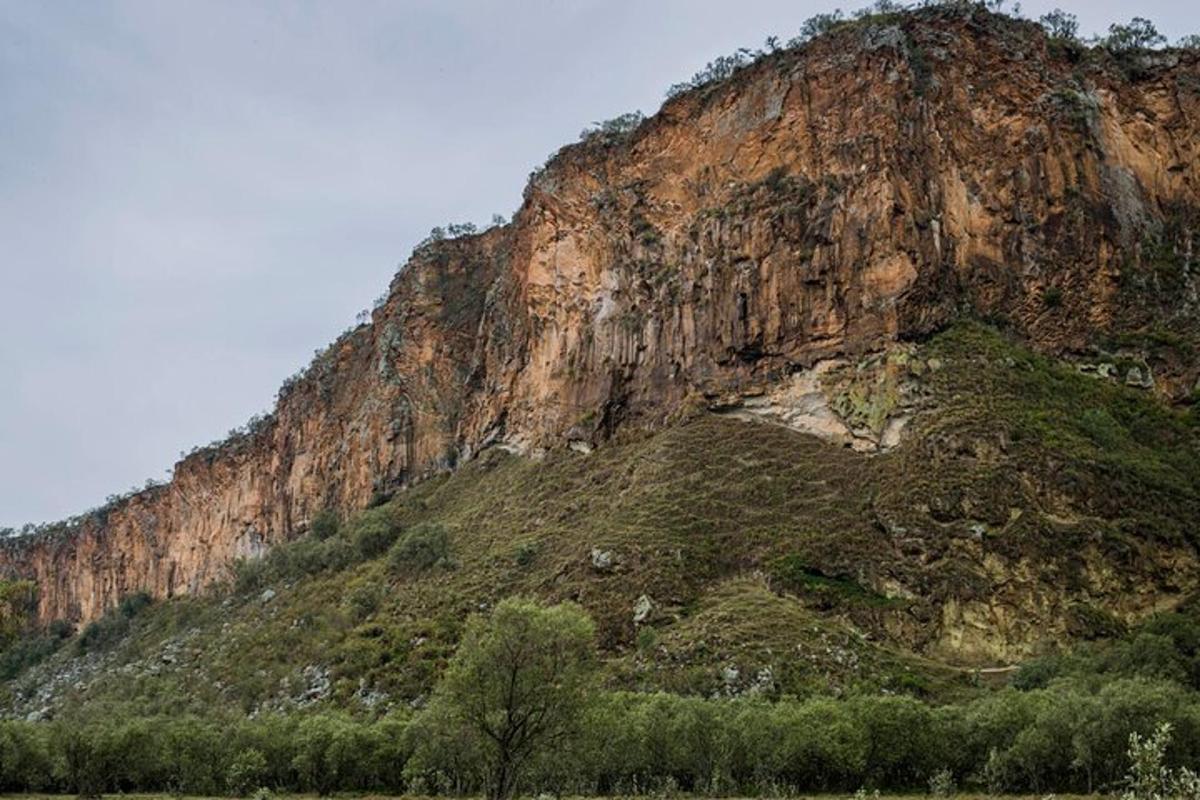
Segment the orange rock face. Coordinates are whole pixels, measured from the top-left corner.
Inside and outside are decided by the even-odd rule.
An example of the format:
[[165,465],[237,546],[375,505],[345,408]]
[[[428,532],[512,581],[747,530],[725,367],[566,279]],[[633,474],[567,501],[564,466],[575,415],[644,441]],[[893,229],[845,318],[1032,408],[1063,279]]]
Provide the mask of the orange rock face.
[[[1200,214],[1200,64],[1196,53],[1175,52],[1119,61],[1094,53],[1075,60],[1053,53],[1036,27],[984,14],[941,11],[908,16],[899,25],[853,25],[795,51],[773,53],[723,83],[685,94],[628,136],[600,136],[564,149],[529,183],[524,204],[510,226],[421,248],[393,282],[387,302],[282,392],[274,416],[254,433],[182,460],[173,480],[53,533],[6,542],[0,549],[0,571],[38,580],[41,619],[91,620],[139,588],[161,597],[199,590],[228,574],[229,564],[303,531],[311,515],[325,507],[353,508],[498,443],[525,450],[600,442],[620,425],[662,425],[680,406],[764,389],[826,357],[870,351],[935,330],[965,313],[1006,320],[1042,349],[1065,351],[1152,320],[1195,322],[1198,304],[1194,277],[1155,273],[1152,258],[1191,248]],[[1163,393],[1181,395],[1196,382],[1195,364],[1159,377]]]

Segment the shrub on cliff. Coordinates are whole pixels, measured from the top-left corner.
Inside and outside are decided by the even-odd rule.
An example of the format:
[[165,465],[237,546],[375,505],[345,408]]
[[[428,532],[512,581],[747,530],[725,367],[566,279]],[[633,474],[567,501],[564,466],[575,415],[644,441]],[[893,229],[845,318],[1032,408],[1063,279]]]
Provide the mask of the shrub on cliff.
[[123,598],[119,604],[118,609],[118,613],[127,618],[132,618],[138,614],[153,602],[151,596],[146,591],[140,591],[128,595]]
[[579,138],[585,142],[601,140],[606,141],[615,141],[627,136],[638,128],[645,120],[645,115],[640,111],[625,113],[611,119],[600,122],[595,122],[588,128],[582,131]]
[[1141,51],[1156,48],[1166,43],[1166,38],[1160,34],[1156,27],[1150,20],[1136,16],[1127,25],[1115,24],[1109,26],[1109,35],[1098,40],[1099,45],[1116,54],[1122,54]]
[[1057,8],[1041,16],[1038,21],[1049,38],[1073,43],[1078,41],[1079,24],[1076,16]]
[[755,52],[746,48],[742,48],[730,55],[719,57],[707,63],[705,67],[697,72],[689,80],[674,84],[667,89],[666,96],[669,100],[689,91],[721,82],[730,78],[742,68],[752,63],[756,57]]

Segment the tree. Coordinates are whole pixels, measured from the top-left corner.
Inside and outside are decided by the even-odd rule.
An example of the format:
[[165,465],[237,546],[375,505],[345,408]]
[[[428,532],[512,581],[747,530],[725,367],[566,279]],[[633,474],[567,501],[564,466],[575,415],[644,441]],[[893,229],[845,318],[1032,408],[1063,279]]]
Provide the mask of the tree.
[[1076,16],[1056,8],[1052,11],[1040,17],[1039,22],[1051,38],[1059,39],[1074,42],[1078,40],[1078,32],[1079,28],[1078,21]]
[[1142,737],[1136,732],[1130,735],[1128,756],[1132,768],[1126,777],[1127,789],[1121,800],[1188,800],[1195,797],[1200,790],[1200,775],[1185,767],[1175,771],[1166,766],[1166,752],[1172,737],[1172,725],[1164,722],[1158,725],[1151,736]]
[[322,797],[330,796],[335,790],[361,788],[361,769],[365,754],[362,729],[345,716],[338,714],[321,714],[304,719],[298,727],[294,744],[296,753],[291,764],[301,780],[301,787],[306,790],[314,790]]
[[463,639],[435,694],[430,715],[445,715],[447,724],[456,725],[476,739],[482,759],[487,796],[493,800],[508,800],[532,762],[578,736],[578,724],[588,701],[595,671],[593,653],[594,624],[579,607],[569,603],[545,608],[532,601],[513,598],[501,602],[488,619],[476,616],[469,621]]
[[99,797],[104,787],[106,769],[103,764],[97,745],[98,736],[95,728],[72,723],[57,723],[52,732],[54,748],[57,752],[64,787],[82,798]]
[[805,20],[801,27],[799,35],[787,43],[789,47],[797,46],[827,33],[831,31],[844,21],[841,9],[837,9],[833,12],[817,14]]
[[1128,25],[1112,24],[1109,29],[1109,35],[1102,40],[1101,44],[1110,51],[1116,53],[1125,53],[1151,49],[1166,43],[1166,37],[1160,34],[1155,26],[1150,20],[1135,16]]

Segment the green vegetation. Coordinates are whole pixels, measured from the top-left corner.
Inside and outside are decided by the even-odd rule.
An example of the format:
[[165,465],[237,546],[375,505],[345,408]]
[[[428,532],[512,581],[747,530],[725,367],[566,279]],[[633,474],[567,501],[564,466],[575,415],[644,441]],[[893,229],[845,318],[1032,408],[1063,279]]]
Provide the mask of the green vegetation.
[[630,136],[645,120],[645,115],[640,111],[625,113],[611,119],[595,123],[580,133],[580,140],[586,142],[600,141],[606,144],[611,144]]
[[310,535],[284,546],[278,546],[271,549],[261,558],[240,560],[233,565],[235,587],[240,594],[264,588],[275,582],[294,580],[327,572],[341,570],[358,559],[358,550],[342,536],[323,540]]
[[1045,30],[1050,39],[1068,43],[1076,43],[1080,40],[1078,36],[1079,28],[1078,20],[1076,16],[1057,8],[1039,17],[1039,23]]
[[420,523],[405,531],[389,549],[389,563],[396,571],[415,570],[426,570],[436,566],[450,566],[450,548],[448,536],[444,528],[436,523]]
[[1131,765],[1127,781],[1128,787],[1121,800],[1155,800],[1159,798],[1193,798],[1200,794],[1200,775],[1186,767],[1174,771],[1167,766],[1167,748],[1172,738],[1172,725],[1165,722],[1159,725],[1152,735],[1143,737],[1136,732],[1130,735],[1128,755]]
[[358,556],[364,559],[369,559],[377,557],[388,551],[399,535],[400,529],[394,517],[393,511],[385,506],[380,506],[364,512],[353,518],[347,525],[347,536]]
[[[488,621],[477,617],[469,624],[461,644],[433,698],[431,707],[423,716],[423,730],[414,757],[413,769],[420,772],[443,769],[446,748],[473,753],[482,768],[480,778],[489,799],[508,800],[528,774],[539,770],[539,761],[556,760],[571,755],[565,747],[581,736],[581,713],[588,700],[594,676],[593,644],[594,632],[591,620],[577,606],[565,605],[543,608],[527,600],[507,599],[499,604]],[[463,783],[466,776],[456,776],[456,782]]]
[[54,622],[43,632],[30,632],[10,642],[0,652],[0,681],[9,681],[31,668],[43,662],[57,651],[65,643],[69,640],[73,632],[70,625],[61,621]]
[[0,647],[12,641],[27,630],[37,602],[37,588],[35,583],[28,580],[14,580],[0,579]]
[[116,609],[111,610],[102,617],[84,627],[75,641],[78,651],[82,653],[106,648],[119,641],[126,635],[130,628],[131,620],[152,603],[151,597],[145,592],[138,592],[124,597]]
[[1128,631],[1113,631],[1109,622],[1103,638],[1082,642],[1066,651],[1044,655],[1025,662],[1013,680],[1013,685],[1023,689],[1047,687],[1058,680],[1113,680],[1119,678],[1146,677],[1170,681],[1200,692],[1200,626],[1196,609],[1190,605],[1176,612],[1153,615]]
[[339,532],[340,524],[340,520],[336,512],[329,509],[318,512],[310,522],[310,531],[311,535],[320,540],[325,540],[331,538]]
[[1115,24],[1110,25],[1108,36],[1099,40],[1098,44],[1113,53],[1120,54],[1148,50],[1166,45],[1166,37],[1162,36],[1151,21],[1140,17],[1134,17],[1129,24]]
[[[865,30],[870,26],[903,25],[906,19],[922,15],[954,14],[977,19],[993,16],[1016,20],[1023,20],[1019,2],[1006,10],[1004,0],[922,0],[906,3],[889,0],[877,0],[873,4],[846,15],[840,10],[817,14],[803,22],[797,34],[781,45],[778,36],[768,37],[763,47],[758,49],[740,48],[732,54],[721,56],[709,62],[687,80],[671,85],[665,94],[669,100],[692,91],[705,89],[726,82],[747,68],[779,52],[802,48],[818,38],[852,29]],[[1079,37],[1079,23],[1075,15],[1056,8],[1035,20],[1044,32],[1051,52],[1076,63],[1087,54],[1105,52],[1115,57],[1119,66],[1132,78],[1140,75],[1140,67],[1131,59],[1168,44],[1151,21],[1135,16],[1128,24],[1111,24],[1106,36],[1093,37],[1086,42]],[[931,72],[927,58],[919,45],[905,37],[905,50],[914,76],[917,95],[923,94],[928,88]],[[1182,38],[1176,45],[1181,48],[1195,48],[1200,36],[1190,35]]]
[[[879,695],[768,699],[760,695],[717,698],[601,690],[595,680],[591,622],[576,605],[549,606],[510,598],[487,618],[474,617],[431,702],[415,715],[404,711],[354,717],[332,712],[248,717],[66,718],[50,723],[0,722],[0,791],[56,791],[91,796],[104,792],[163,791],[244,796],[259,788],[327,794],[345,791],[475,794],[504,798],[517,793],[656,795],[676,790],[716,796],[841,791],[864,787],[897,792],[929,787],[935,796],[950,796],[957,785],[995,792],[1096,792],[1128,785],[1131,800],[1190,795],[1196,777],[1182,766],[1200,758],[1200,694],[1166,678],[1058,679],[1043,688],[998,690],[965,702],[937,707],[910,697]],[[1193,617],[1173,627],[1189,643],[1200,637],[1200,622]]]

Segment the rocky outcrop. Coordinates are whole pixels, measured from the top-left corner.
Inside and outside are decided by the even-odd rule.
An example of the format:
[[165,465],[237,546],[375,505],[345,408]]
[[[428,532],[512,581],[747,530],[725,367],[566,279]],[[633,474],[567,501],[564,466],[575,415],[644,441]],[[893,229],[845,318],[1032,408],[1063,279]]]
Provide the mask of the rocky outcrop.
[[[596,446],[620,425],[662,425],[682,408],[778,392],[795,374],[828,359],[858,355],[934,330],[965,313],[1005,320],[1040,348],[1082,351],[1111,334],[1158,326],[1187,337],[1195,334],[1198,299],[1192,254],[1200,213],[1200,65],[1196,52],[1172,53],[1136,66],[1093,51],[1078,58],[1052,50],[1038,28],[972,9],[920,11],[888,24],[866,22],[845,27],[800,49],[770,54],[728,80],[679,96],[629,135],[599,135],[564,149],[532,178],[514,222],[486,233],[422,245],[393,281],[387,301],[282,390],[273,416],[249,433],[181,460],[171,481],[53,532],[6,542],[0,550],[0,570],[38,580],[41,619],[91,620],[133,589],[164,596],[200,590],[227,574],[229,563],[294,535],[323,507],[353,508],[496,444],[527,451],[569,445]],[[1154,378],[1155,390],[1182,397],[1196,383],[1196,364],[1172,362]]]

